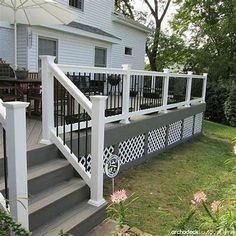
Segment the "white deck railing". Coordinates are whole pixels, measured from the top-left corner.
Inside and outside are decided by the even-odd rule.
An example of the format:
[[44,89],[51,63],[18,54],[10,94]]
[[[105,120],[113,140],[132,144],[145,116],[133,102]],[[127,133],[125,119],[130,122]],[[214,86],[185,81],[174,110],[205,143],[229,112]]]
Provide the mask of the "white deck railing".
[[[188,107],[196,103],[204,103],[205,101],[207,78],[207,74],[201,75],[194,75],[190,72],[187,74],[181,74],[171,73],[167,69],[162,72],[156,72],[136,70],[132,70],[130,65],[124,65],[122,69],[89,67],[55,64],[54,57],[46,56],[42,56],[42,107],[43,137],[42,142],[46,144],[53,143],[59,148],[64,155],[85,181],[91,189],[91,198],[90,203],[94,205],[99,206],[104,203],[103,194],[103,159],[104,137],[104,129],[105,123],[120,121],[127,124],[133,117],[156,112],[166,112],[170,109],[182,107]],[[84,129],[88,130],[91,126],[91,172],[87,170],[85,166],[78,161],[79,155],[76,156],[72,147],[72,131],[77,130]],[[60,127],[57,119],[55,128],[54,109],[54,77],[66,91],[67,99],[70,97],[79,105],[73,105],[65,107],[65,101],[60,103],[64,103],[64,107],[60,113],[64,113],[63,121]],[[93,92],[100,93],[107,96],[91,96],[91,87],[84,94],[81,87],[77,86],[73,83],[79,82],[82,77],[85,79],[101,81],[104,87],[96,88]],[[66,112],[71,115],[76,106],[78,115],[80,118],[80,107],[92,120],[88,121],[66,124]],[[66,142],[66,133],[70,131],[71,145]],[[195,87],[193,84],[198,80],[201,84],[197,86],[199,91],[194,91]],[[110,81],[115,79],[119,82],[114,85]]]

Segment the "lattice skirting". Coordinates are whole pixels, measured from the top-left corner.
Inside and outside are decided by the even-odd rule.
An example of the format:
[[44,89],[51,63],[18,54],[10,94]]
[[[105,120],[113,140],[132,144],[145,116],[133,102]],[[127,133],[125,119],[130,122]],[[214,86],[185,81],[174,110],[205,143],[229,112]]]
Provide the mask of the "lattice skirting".
[[[148,132],[131,138],[105,148],[103,157],[104,159],[104,165],[110,156],[114,154],[118,155],[121,161],[121,166],[141,158],[147,155],[163,150],[169,146],[188,138],[196,134],[201,133],[202,129],[203,117],[203,113],[200,113],[193,116],[188,117],[182,120],[177,121],[168,125],[152,130]],[[85,168],[87,165],[87,172],[91,172],[91,157],[90,153],[87,157],[83,156],[80,158],[80,162]]]

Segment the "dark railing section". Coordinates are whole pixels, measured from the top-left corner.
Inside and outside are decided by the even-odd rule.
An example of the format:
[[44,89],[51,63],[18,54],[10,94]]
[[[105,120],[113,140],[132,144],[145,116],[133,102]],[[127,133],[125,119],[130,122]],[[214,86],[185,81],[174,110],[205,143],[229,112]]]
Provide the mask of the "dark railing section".
[[162,98],[163,79],[163,77],[155,76],[156,77],[152,76],[145,76],[144,79],[143,94],[142,103],[140,107],[142,109],[152,108],[162,106],[163,99]]
[[172,77],[170,77],[169,80],[169,85],[168,100],[168,104],[178,103],[180,102],[184,102],[186,99],[186,94],[187,78],[181,77],[176,77],[178,78]]
[[79,163],[83,159],[83,164],[87,173],[89,171],[88,156],[90,149],[90,136],[89,138],[90,130],[89,122],[91,118],[85,110],[81,106],[55,78],[54,83],[54,109],[55,121],[56,135],[62,139],[64,145],[67,145],[72,153],[77,156]]
[[75,73],[67,73],[68,78],[70,78],[73,83],[82,91],[89,100],[91,95],[103,95],[108,96],[106,103],[105,117],[111,116],[118,115],[122,113],[122,104],[123,94],[122,96],[123,88],[123,80],[124,76],[119,74],[114,74],[94,73],[77,73],[73,72]]
[[4,180],[4,196],[6,200],[6,206],[7,208],[9,203],[8,201],[9,197],[8,180],[8,171],[7,162],[6,145],[6,132],[4,128],[2,128],[3,142],[3,153],[4,157],[3,160],[3,164]]
[[201,98],[202,97],[203,83],[203,79],[195,78],[193,78],[192,83],[191,95],[191,99]]
[[106,102],[106,106],[105,115],[106,117],[111,116],[118,115],[122,113],[123,87],[123,75],[113,74],[109,74],[108,76],[107,74],[106,87],[106,91],[105,95],[109,97],[108,98]]

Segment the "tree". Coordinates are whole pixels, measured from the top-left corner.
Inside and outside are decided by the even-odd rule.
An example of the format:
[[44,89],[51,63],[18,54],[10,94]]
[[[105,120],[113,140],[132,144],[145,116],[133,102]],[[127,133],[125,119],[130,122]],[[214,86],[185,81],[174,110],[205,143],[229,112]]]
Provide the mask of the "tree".
[[157,53],[157,61],[158,59],[157,66],[157,70],[162,72],[164,68],[168,68],[173,70],[177,72],[182,71],[183,71],[183,69],[189,70],[185,68],[186,66],[187,60],[190,55],[191,55],[191,51],[185,44],[184,40],[176,35],[175,34],[169,35],[167,35],[162,32],[161,31],[160,35]]
[[121,13],[126,16],[131,17],[129,18],[134,19],[134,13],[133,0],[115,0],[115,7],[116,11]]
[[[195,49],[194,61],[194,66],[197,67],[205,68],[209,74],[210,79],[215,80],[230,80],[236,78],[236,5],[236,1],[232,0],[176,0],[176,3],[181,6],[172,24],[173,29],[181,36],[188,34],[191,36],[189,41],[191,48]],[[199,55],[205,59],[197,57]]]
[[153,6],[151,3],[152,1],[148,0],[144,0],[145,3],[149,9],[153,18],[153,23],[152,27],[153,31],[152,35],[149,38],[146,44],[146,52],[149,59],[151,70],[156,71],[157,71],[158,57],[158,50],[160,37],[161,31],[161,25],[169,7],[171,2],[171,0],[153,0]]

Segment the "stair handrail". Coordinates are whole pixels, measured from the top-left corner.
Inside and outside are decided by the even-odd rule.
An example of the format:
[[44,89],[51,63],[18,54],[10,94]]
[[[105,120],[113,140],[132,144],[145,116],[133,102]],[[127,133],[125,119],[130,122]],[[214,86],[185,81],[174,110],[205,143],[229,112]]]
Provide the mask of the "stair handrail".
[[[84,95],[55,63],[54,64],[55,57],[51,56],[40,56],[42,63],[42,138],[41,143],[48,144],[54,143],[64,155],[69,162],[89,186],[91,194],[89,202],[92,205],[99,207],[105,203],[103,196],[103,159],[105,115],[105,104],[106,96],[90,96],[91,101]],[[85,171],[82,165],[78,161],[73,153],[65,143],[63,143],[61,138],[56,135],[56,129],[54,126],[54,77],[66,90],[85,110],[91,118],[91,174]]]

